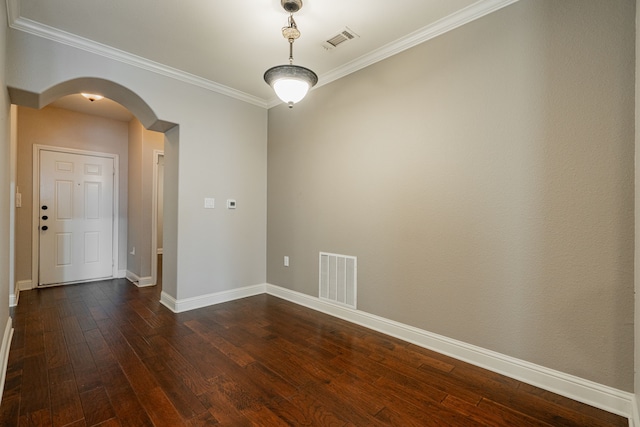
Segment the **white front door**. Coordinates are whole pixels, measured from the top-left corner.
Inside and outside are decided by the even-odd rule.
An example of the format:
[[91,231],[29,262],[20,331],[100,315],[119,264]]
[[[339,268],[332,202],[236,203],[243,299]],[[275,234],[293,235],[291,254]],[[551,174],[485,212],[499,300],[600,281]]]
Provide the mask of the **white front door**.
[[113,214],[114,162],[113,158],[40,150],[40,205],[34,208],[39,210],[39,285],[46,285],[84,281],[112,277],[113,273]]

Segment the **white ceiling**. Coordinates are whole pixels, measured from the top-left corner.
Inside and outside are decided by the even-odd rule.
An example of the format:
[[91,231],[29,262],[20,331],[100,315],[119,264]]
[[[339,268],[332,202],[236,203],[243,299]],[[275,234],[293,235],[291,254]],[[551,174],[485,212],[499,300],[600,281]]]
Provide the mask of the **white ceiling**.
[[[282,37],[281,28],[287,24],[287,14],[282,8],[279,0],[97,0],[9,0],[7,4],[11,27],[118,59],[126,58],[156,70],[259,105],[267,106],[275,104],[273,92],[263,80],[263,73],[272,66],[286,63],[288,59],[288,42]],[[294,16],[302,36],[294,43],[294,63],[310,68],[318,74],[320,86],[516,1],[511,0],[303,0],[305,6]],[[329,51],[322,47],[323,42],[341,32],[346,26],[360,37]]]

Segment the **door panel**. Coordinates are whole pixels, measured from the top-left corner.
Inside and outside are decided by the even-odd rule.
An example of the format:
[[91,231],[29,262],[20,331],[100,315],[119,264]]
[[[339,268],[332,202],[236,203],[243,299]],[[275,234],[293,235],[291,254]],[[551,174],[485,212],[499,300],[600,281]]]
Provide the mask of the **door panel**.
[[83,281],[111,277],[113,273],[113,204],[114,160],[110,158],[41,150],[40,155],[40,217],[39,238],[39,285],[45,285]]

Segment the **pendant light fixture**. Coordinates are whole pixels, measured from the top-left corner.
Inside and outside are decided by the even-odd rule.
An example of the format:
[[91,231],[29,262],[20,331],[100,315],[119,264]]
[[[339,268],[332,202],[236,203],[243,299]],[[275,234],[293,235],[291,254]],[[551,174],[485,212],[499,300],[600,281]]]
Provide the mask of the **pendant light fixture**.
[[288,20],[288,25],[282,28],[283,37],[289,41],[289,65],[278,65],[267,70],[264,75],[264,81],[273,88],[277,96],[291,108],[296,103],[303,99],[306,95],[309,89],[317,83],[318,79],[317,75],[311,70],[307,68],[293,64],[293,44],[295,40],[300,37],[300,32],[297,28],[293,15],[296,12],[302,7],[302,0],[281,0],[282,7],[290,14]]

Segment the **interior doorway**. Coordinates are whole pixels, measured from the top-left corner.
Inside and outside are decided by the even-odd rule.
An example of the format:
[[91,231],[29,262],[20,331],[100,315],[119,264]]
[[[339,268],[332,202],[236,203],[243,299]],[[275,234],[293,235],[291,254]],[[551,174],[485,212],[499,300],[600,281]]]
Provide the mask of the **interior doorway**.
[[[44,141],[51,141],[72,149],[100,152],[119,153],[121,162],[119,183],[113,185],[116,192],[119,188],[118,205],[115,214],[115,223],[119,220],[120,226],[114,226],[114,264],[112,277],[129,277],[129,265],[139,267],[136,271],[144,279],[143,286],[151,283],[151,262],[155,261],[155,281],[162,281],[162,275],[158,275],[158,270],[163,269],[170,280],[168,292],[175,296],[176,257],[174,248],[177,238],[175,207],[177,196],[176,186],[171,185],[163,194],[163,198],[169,198],[168,211],[162,213],[163,228],[168,230],[163,236],[160,252],[164,260],[151,255],[155,248],[151,248],[151,236],[155,236],[151,229],[151,163],[149,156],[141,160],[140,155],[147,156],[149,145],[143,145],[143,152],[136,147],[135,164],[131,160],[131,138],[127,147],[127,133],[131,137],[131,118],[141,118],[135,121],[137,129],[159,135],[152,137],[154,141],[170,141],[170,149],[166,156],[167,162],[166,173],[172,178],[177,175],[177,166],[174,161],[179,141],[179,133],[177,124],[160,120],[151,108],[137,94],[118,84],[104,79],[82,78],[58,83],[37,96],[15,88],[9,88],[11,100],[16,106],[12,108],[12,167],[16,171],[15,186],[16,214],[13,224],[14,242],[11,254],[15,254],[15,261],[12,265],[14,286],[10,290],[10,298],[13,305],[17,304],[20,290],[29,290],[38,286],[38,264],[32,261],[39,256],[38,245],[33,245],[34,235],[38,234],[38,225],[34,226],[34,218],[39,219],[39,201],[33,201],[33,146]],[[104,101],[122,106],[129,118],[113,117],[110,110],[106,115],[103,102],[90,102],[78,95],[91,87],[105,95]],[[132,226],[132,219],[128,214],[129,203],[128,196],[133,187],[145,189],[143,194],[134,200],[150,205],[138,207],[145,217],[135,218],[138,222]],[[131,182],[131,170],[137,171],[144,170],[144,176],[149,177],[148,182]],[[73,129],[73,123],[77,120],[69,115],[81,113],[86,119],[81,130]],[[128,245],[132,230],[136,233],[137,252]],[[50,111],[46,126],[38,124],[44,110]],[[100,132],[89,129],[91,122],[103,121]],[[56,103],[76,96],[75,101],[65,107]],[[128,255],[131,251],[140,255],[133,262]],[[115,132],[118,143],[114,144],[111,138]],[[89,136],[98,140],[87,145]],[[138,234],[141,229],[145,235]],[[98,108],[101,112],[91,111]]]

